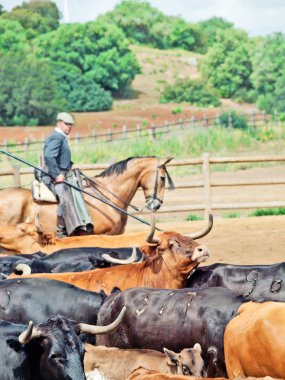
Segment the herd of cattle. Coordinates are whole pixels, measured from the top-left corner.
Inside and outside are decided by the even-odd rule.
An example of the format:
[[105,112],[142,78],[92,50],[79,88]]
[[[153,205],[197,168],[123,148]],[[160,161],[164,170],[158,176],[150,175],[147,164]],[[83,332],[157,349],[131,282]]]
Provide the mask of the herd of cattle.
[[266,378],[285,379],[285,296],[283,280],[285,276],[285,263],[255,266],[218,264],[198,266],[207,260],[209,253],[208,247],[196,241],[206,235],[212,228],[213,220],[210,214],[208,226],[203,230],[188,236],[172,231],[161,233],[154,238],[155,224],[146,238],[140,234],[116,236],[86,236],[57,239],[53,236],[46,236],[36,224],[30,223],[0,227],[0,247],[5,250],[0,257],[0,353],[0,380],[127,380],[148,380],[213,378],[222,379]]

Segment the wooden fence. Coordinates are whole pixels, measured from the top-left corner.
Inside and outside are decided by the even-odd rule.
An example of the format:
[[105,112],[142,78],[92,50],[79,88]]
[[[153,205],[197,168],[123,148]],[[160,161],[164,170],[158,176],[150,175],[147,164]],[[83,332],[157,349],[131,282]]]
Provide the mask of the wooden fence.
[[[200,157],[195,159],[177,160],[172,161],[168,166],[170,167],[189,166],[200,166],[201,170],[201,180],[189,183],[184,183],[175,181],[176,191],[180,189],[192,189],[199,188],[203,193],[203,202],[199,204],[184,205],[178,205],[170,207],[163,205],[159,213],[169,213],[186,212],[201,211],[210,212],[214,210],[226,210],[249,209],[280,207],[285,207],[285,196],[283,201],[257,202],[253,200],[247,203],[243,202],[217,203],[212,203],[212,192],[214,188],[225,187],[232,187],[236,188],[258,186],[268,186],[285,185],[285,170],[283,176],[273,179],[262,179],[240,180],[239,178],[229,181],[215,181],[211,179],[211,169],[212,165],[223,164],[230,164],[267,163],[273,162],[283,164],[285,161],[285,155],[271,156],[225,157],[211,157],[209,153],[205,153]],[[0,177],[8,176],[12,176],[13,180],[14,187],[21,187],[24,177],[33,175],[33,169],[27,168],[19,168],[19,166],[14,166],[13,169],[6,170],[0,172]],[[92,175],[96,172],[101,171],[107,168],[110,164],[95,164],[89,165],[79,165],[80,170],[84,171],[88,176],[88,172],[92,171]]]
[[[221,114],[210,117],[206,114],[205,115],[198,117],[193,116],[189,119],[180,118],[179,122],[170,122],[166,121],[161,125],[157,125],[154,123],[148,126],[143,126],[139,124],[134,127],[128,127],[124,125],[121,127],[110,129],[103,133],[99,133],[94,129],[91,134],[82,136],[78,131],[74,137],[69,138],[70,145],[75,147],[80,145],[80,142],[84,142],[85,145],[103,143],[110,143],[117,141],[138,138],[152,137],[154,140],[158,139],[161,135],[170,133],[179,130],[183,130],[200,127],[209,128],[218,125],[218,126],[223,125],[224,121],[221,120]],[[40,140],[34,140],[26,138],[24,142],[18,143],[12,143],[5,140],[0,143],[0,148],[2,148],[16,154],[30,152],[38,152],[42,151],[44,142],[47,136],[43,134]],[[250,127],[257,127],[265,124],[271,120],[276,127],[280,123],[279,120],[278,114],[274,114],[274,117],[269,116],[264,113],[258,113],[253,112],[245,114],[240,114],[246,118],[247,124]],[[228,114],[227,127],[233,127],[233,118],[230,112]]]

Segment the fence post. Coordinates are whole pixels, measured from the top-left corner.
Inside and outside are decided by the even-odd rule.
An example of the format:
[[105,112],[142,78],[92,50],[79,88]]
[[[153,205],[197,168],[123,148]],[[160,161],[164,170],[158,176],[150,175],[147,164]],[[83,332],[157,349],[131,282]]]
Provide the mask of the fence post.
[[274,121],[275,127],[278,127],[278,115],[277,111],[274,111]]
[[20,170],[20,166],[18,165],[14,165],[12,166],[13,168],[13,177],[14,187],[21,187]]
[[140,137],[142,136],[142,129],[140,124],[137,124],[137,128],[136,126],[137,130],[137,134],[139,138]]
[[80,136],[79,132],[77,132],[75,138],[76,145],[78,148],[80,140]]
[[208,128],[209,126],[209,122],[208,117],[205,113],[203,118],[204,120],[204,126]]
[[96,131],[94,130],[92,131],[92,135],[94,142],[95,144],[96,142]]
[[230,111],[228,114],[228,124],[229,128],[233,128],[233,126],[232,115]]
[[195,119],[194,114],[191,118],[191,127],[194,128],[195,126]]
[[203,153],[202,158],[203,162],[202,169],[204,184],[204,193],[205,213],[205,219],[207,219],[208,215],[208,214],[212,212],[211,191],[210,170],[210,154],[208,153]]
[[221,125],[220,114],[216,114],[215,120],[215,124],[218,126],[220,126]]
[[167,120],[164,122],[166,134],[167,133],[171,132],[170,131],[170,129],[168,121]]
[[123,139],[127,139],[128,138],[127,133],[127,129],[126,125],[123,125],[122,129]]
[[180,129],[183,129],[184,127],[184,119],[182,118],[179,119]]
[[29,148],[29,140],[27,136],[24,140],[24,144],[26,152]]
[[151,126],[151,130],[152,136],[155,141],[156,137],[156,125],[153,123]]
[[251,122],[253,128],[254,126],[254,129],[256,125],[255,120],[255,111],[252,111],[251,114]]
[[113,140],[113,133],[111,129],[109,129],[108,133],[109,137],[108,142],[112,142]]

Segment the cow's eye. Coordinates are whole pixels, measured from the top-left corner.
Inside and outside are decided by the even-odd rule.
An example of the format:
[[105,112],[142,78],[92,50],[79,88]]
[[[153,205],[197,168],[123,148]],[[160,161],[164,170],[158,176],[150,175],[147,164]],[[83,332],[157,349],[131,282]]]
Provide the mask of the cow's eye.
[[183,376],[184,375],[190,375],[191,374],[190,371],[189,367],[185,365],[182,365]]
[[54,361],[62,362],[64,361],[64,357],[63,355],[59,353],[53,353],[55,352],[51,353],[49,356],[49,360],[50,359]]

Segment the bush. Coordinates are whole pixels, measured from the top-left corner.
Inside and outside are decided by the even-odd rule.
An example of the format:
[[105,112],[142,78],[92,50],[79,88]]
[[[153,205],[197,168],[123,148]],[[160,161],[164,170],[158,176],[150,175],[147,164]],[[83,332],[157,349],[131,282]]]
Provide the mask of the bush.
[[186,221],[194,221],[203,220],[203,217],[199,215],[195,214],[191,214],[186,217]]
[[166,87],[162,95],[161,102],[163,103],[172,102],[176,102],[178,103],[183,102],[187,102],[201,107],[214,106],[219,106],[220,102],[213,91],[209,88],[206,85],[203,81],[199,80],[178,80],[174,85],[170,85]]
[[84,77],[80,77],[73,82],[73,89],[67,95],[68,104],[68,108],[72,111],[86,112],[93,111],[103,111],[111,109],[113,100],[110,92],[106,91],[99,85],[91,79]]
[[[244,129],[248,128],[247,121],[245,115],[239,115],[234,111],[230,113],[226,112],[222,113],[220,117],[220,122],[222,126],[227,127],[225,128],[231,127],[239,129]],[[231,123],[230,121],[231,119]]]

